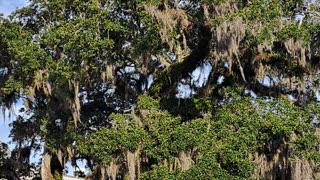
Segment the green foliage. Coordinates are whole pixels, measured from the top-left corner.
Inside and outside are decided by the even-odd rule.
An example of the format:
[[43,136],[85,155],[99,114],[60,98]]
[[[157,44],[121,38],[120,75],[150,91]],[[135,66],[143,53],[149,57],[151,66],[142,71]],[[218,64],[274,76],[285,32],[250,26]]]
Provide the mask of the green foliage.
[[133,124],[128,124],[127,120],[128,120],[126,116],[122,115],[112,115],[112,129],[101,128],[95,133],[84,139],[79,141],[78,149],[81,153],[91,157],[105,165],[109,164],[114,156],[116,157],[128,150],[134,152],[144,140],[146,135],[144,131]]
[[293,25],[287,26],[284,28],[283,28],[281,32],[279,32],[278,36],[281,41],[283,41],[287,40],[291,38],[297,39],[301,39],[305,41],[310,41],[310,34],[309,29],[305,28],[301,28],[297,26],[299,25],[294,24]]
[[[80,146],[79,150],[83,153],[94,157],[106,162],[110,162],[111,158],[117,156],[118,151],[129,150],[127,149],[135,150],[139,144],[147,156],[154,164],[151,171],[144,172],[143,179],[180,179],[189,178],[202,179],[206,177],[210,177],[210,179],[225,178],[250,178],[255,167],[249,155],[257,151],[262,151],[271,144],[278,144],[277,148],[281,148],[286,143],[292,143],[292,148],[301,153],[295,154],[295,156],[314,160],[319,159],[316,153],[320,138],[315,135],[310,122],[310,116],[304,110],[294,106],[288,102],[284,101],[272,101],[268,102],[264,100],[236,97],[234,95],[232,100],[221,107],[214,116],[214,122],[210,116],[200,119],[196,119],[189,122],[182,123],[179,118],[173,117],[166,112],[157,110],[155,105],[156,101],[146,96],[140,98],[138,102],[141,113],[146,113],[142,120],[143,124],[143,128],[139,128],[133,123],[129,123],[128,118],[122,115],[112,115],[116,122],[111,130],[102,129],[92,135]],[[163,161],[167,160],[172,163],[180,152],[192,152],[197,151],[196,163],[188,170],[184,172],[177,170],[173,171],[169,171],[168,167],[161,165]],[[148,107],[144,102],[151,102]],[[291,139],[292,136],[297,136],[295,140]],[[112,130],[116,127],[117,131]]]
[[[318,128],[312,125],[313,118],[319,120],[320,109],[317,104],[310,104],[302,108],[277,97],[281,94],[299,95],[307,89],[294,88],[290,79],[299,77],[301,81],[317,76],[319,33],[319,26],[309,13],[300,25],[295,22],[295,13],[302,8],[304,0],[253,0],[249,1],[217,0],[166,1],[154,0],[117,0],[113,1],[101,0],[55,0],[49,1],[31,0],[28,6],[17,11],[7,19],[0,17],[0,96],[1,104],[10,105],[19,97],[25,100],[27,117],[18,119],[12,124],[14,141],[27,146],[30,140],[40,141],[31,145],[34,150],[40,144],[45,143],[45,152],[69,152],[61,158],[88,158],[90,166],[107,166],[113,161],[125,166],[123,161],[126,151],[134,152],[139,151],[141,158],[148,161],[142,163],[141,179],[251,179],[256,166],[250,158],[254,153],[271,154],[288,146],[291,153],[289,158],[299,158],[320,163],[318,147],[320,142]],[[204,62],[212,63],[212,71],[204,87],[194,87],[192,76],[192,72]],[[191,92],[197,93],[186,99],[176,98],[177,85],[182,82],[189,83]],[[180,167],[171,168],[182,153],[187,154],[192,161],[191,165],[183,172]],[[265,74],[273,78],[277,77],[278,84],[272,87],[265,87],[259,83]],[[243,95],[243,91],[251,88],[270,99],[250,98]],[[288,39],[297,44],[304,43],[302,47],[287,47]],[[51,172],[57,172],[56,177],[61,178],[62,170],[52,166]],[[290,87],[280,83],[288,78],[290,82]],[[217,85],[217,81],[222,75],[225,79],[223,83]],[[313,90],[312,95],[317,89],[316,82],[311,82]],[[305,94],[310,102],[315,96]],[[151,82],[149,77],[153,78],[151,88],[147,87]],[[133,107],[133,113],[125,115]],[[33,127],[23,128],[24,125]],[[52,157],[51,161],[58,161]]]
[[[210,100],[193,98],[191,99],[182,99],[177,101],[176,99],[172,98],[162,98],[160,101],[160,109],[167,109],[170,114],[175,115],[180,115],[183,121],[185,121],[193,119],[200,117],[204,114],[209,112],[212,108],[212,104]],[[171,108],[166,108],[169,107]]]
[[145,128],[147,128],[149,137],[148,143],[145,149],[147,156],[157,161],[158,162],[160,162],[166,159],[172,160],[178,152],[174,152],[172,149],[172,144],[173,134],[176,128],[179,124],[180,123],[180,119],[179,118],[175,118],[171,116],[167,113],[160,113],[152,112],[152,113],[148,115],[146,119],[144,120],[145,124]]
[[154,99],[149,96],[140,96],[137,101],[137,107],[138,111],[140,109],[145,109],[150,110],[155,109],[159,109],[160,105],[159,101],[158,101]]
[[170,171],[168,167],[162,166],[153,166],[151,171],[144,174],[143,173],[142,179],[149,180],[166,180],[177,179],[176,174],[174,172]]

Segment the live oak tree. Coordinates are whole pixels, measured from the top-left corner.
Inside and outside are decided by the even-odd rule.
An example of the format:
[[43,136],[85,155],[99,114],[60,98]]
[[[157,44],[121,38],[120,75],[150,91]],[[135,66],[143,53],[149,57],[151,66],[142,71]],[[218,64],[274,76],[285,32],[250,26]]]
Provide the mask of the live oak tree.
[[[71,161],[73,166],[77,166],[77,160],[85,159],[92,174],[87,178],[96,179],[209,179],[285,179],[318,179],[319,153],[319,134],[318,123],[319,109],[316,96],[318,92],[319,39],[319,2],[268,0],[237,1],[233,0],[177,0],[173,1],[159,0],[133,1],[81,0],[31,0],[28,6],[18,10],[8,18],[1,18],[0,31],[0,103],[5,108],[12,108],[16,100],[24,100],[23,116],[19,116],[12,124],[11,136],[16,145],[16,162],[28,164],[28,151],[39,151],[44,145],[41,160],[41,179],[61,179],[66,162]],[[205,65],[212,68],[202,86],[194,80],[192,73]],[[192,92],[190,96],[182,98],[177,96],[179,84],[187,86]],[[250,97],[247,92],[255,93],[256,97]]]

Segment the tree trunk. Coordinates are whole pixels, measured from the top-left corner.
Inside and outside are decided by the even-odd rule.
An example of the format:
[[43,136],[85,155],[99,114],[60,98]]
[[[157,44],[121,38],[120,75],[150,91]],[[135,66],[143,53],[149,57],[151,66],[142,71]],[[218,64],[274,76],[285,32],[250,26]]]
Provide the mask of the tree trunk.
[[47,180],[54,180],[54,178],[51,172],[51,155],[47,152],[46,151],[42,158],[41,171],[41,178]]

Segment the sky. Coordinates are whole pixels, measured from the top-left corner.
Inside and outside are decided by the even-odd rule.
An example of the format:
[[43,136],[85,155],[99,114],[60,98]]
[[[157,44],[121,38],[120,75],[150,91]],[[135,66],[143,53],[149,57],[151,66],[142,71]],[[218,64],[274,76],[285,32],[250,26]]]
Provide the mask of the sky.
[[0,118],[0,142],[3,142],[8,143],[10,140],[9,136],[8,138],[10,131],[9,125],[14,119],[15,115],[14,115],[9,118],[9,112],[7,111],[3,112],[1,109]]
[[20,8],[27,5],[27,0],[0,0],[0,12],[4,14],[6,16],[8,16],[11,12],[17,10],[15,9]]

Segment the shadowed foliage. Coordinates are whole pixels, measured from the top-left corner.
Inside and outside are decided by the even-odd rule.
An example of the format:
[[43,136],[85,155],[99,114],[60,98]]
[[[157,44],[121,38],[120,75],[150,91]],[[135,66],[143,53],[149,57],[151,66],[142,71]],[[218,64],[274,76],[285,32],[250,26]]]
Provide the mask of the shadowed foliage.
[[[19,113],[11,124],[11,136],[14,147],[10,155],[0,154],[0,177],[13,179],[28,175],[35,169],[43,179],[62,179],[68,163],[76,169],[75,174],[91,179],[287,179],[319,179],[319,66],[319,1],[294,0],[253,0],[249,1],[217,0],[131,0],[89,0],[85,1],[75,0],[31,0],[27,6],[17,10],[7,18],[0,17],[0,103],[3,110],[14,110],[15,104],[23,103]],[[30,163],[30,156],[36,152],[40,157],[38,166]],[[78,165],[83,159],[89,172],[82,172]],[[2,146],[1,151],[9,148]]]

